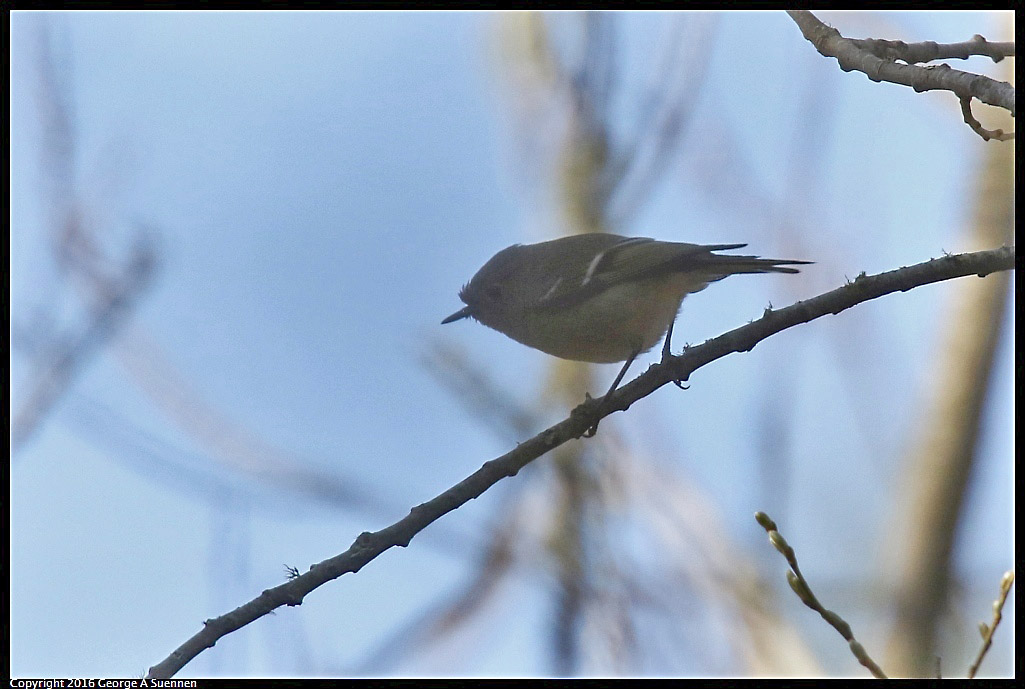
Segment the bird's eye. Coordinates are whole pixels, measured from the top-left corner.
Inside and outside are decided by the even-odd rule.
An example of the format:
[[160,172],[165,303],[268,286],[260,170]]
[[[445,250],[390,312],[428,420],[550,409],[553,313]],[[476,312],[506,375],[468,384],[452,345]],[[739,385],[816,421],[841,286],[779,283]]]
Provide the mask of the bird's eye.
[[500,285],[489,285],[485,290],[486,297],[491,301],[501,301],[503,295],[503,291]]

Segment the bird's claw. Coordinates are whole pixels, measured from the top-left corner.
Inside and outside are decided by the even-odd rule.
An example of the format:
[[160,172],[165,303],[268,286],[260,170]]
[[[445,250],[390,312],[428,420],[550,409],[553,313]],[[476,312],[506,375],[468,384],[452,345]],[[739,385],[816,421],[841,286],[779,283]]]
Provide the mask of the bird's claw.
[[582,436],[588,438],[595,436],[602,415],[604,402],[604,398],[593,398],[589,393],[585,392],[585,401],[573,412],[582,414],[596,419],[593,424],[589,426]]
[[596,406],[599,400],[592,397],[589,393],[585,392],[585,400],[578,407],[574,409],[571,415],[574,416],[580,415],[586,417],[592,417],[598,419],[583,433],[583,437],[592,437],[595,435],[600,417],[601,406]]

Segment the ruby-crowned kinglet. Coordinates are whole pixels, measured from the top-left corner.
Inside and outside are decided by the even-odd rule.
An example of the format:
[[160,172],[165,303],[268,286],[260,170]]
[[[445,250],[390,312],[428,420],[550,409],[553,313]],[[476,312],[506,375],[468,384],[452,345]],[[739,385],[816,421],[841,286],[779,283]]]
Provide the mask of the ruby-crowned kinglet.
[[443,320],[443,325],[469,316],[525,345],[564,359],[601,363],[626,361],[608,393],[613,392],[634,359],[664,337],[663,358],[668,357],[672,327],[684,297],[734,273],[798,273],[798,269],[787,266],[811,263],[807,261],[765,259],[752,256],[717,255],[711,252],[741,248],[747,244],[701,245],[660,241],[642,237],[631,238],[605,233],[587,233],[529,245],[512,245],[493,256],[458,293],[466,306]]

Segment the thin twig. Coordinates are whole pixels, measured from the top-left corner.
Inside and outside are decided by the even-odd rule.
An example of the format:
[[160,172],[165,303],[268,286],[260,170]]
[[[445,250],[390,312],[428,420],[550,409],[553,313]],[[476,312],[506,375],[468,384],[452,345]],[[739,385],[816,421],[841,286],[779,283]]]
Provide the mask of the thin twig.
[[856,659],[878,679],[887,679],[885,674],[855,638],[849,624],[836,613],[823,607],[811,590],[798,565],[795,552],[779,532],[774,521],[763,512],[756,512],[755,520],[766,530],[770,542],[786,559],[791,569],[787,573],[787,580],[792,589],[805,605],[818,613],[844,637]]
[[1014,581],[1014,570],[1009,570],[1003,575],[1000,586],[1000,595],[993,603],[993,620],[990,626],[981,621],[979,627],[983,640],[983,644],[974,662],[968,672],[968,679],[974,678],[982,661],[986,655],[991,645],[993,635],[1002,618],[1002,610]]
[[148,672],[150,678],[170,678],[188,662],[224,636],[284,605],[300,605],[308,593],[343,574],[356,572],[386,550],[396,546],[406,547],[415,535],[447,513],[480,496],[501,479],[512,476],[536,458],[573,439],[581,438],[595,422],[615,411],[628,409],[633,403],[674,380],[687,380],[696,369],[734,352],[750,351],[757,343],[781,331],[829,314],[836,314],[865,301],[939,281],[1012,269],[1015,261],[1015,248],[1011,246],[980,252],[952,255],[872,276],[862,275],[845,286],[776,311],[767,309],[762,318],[685,351],[680,355],[650,367],[644,374],[615,391],[611,399],[593,398],[574,409],[568,418],[530,438],[502,456],[485,463],[480,469],[429,501],[413,507],[405,517],[378,532],[363,532],[347,551],[312,566],[305,574],[262,592],[258,597],[226,614],[206,621],[203,628]]
[[909,64],[914,64],[946,59],[967,59],[972,56],[983,56],[991,58],[995,64],[1000,62],[1004,57],[1015,57],[1015,42],[991,42],[977,33],[970,40],[951,44],[942,44],[931,41],[908,43],[898,40],[874,39],[848,39],[857,46],[883,59],[892,60],[901,60]]
[[1015,132],[1005,133],[1002,129],[990,130],[985,129],[979,121],[974,117],[971,107],[971,97],[960,97],[961,108],[965,123],[969,125],[973,131],[977,133],[985,140],[995,139],[1001,141],[1011,140],[1015,138]]

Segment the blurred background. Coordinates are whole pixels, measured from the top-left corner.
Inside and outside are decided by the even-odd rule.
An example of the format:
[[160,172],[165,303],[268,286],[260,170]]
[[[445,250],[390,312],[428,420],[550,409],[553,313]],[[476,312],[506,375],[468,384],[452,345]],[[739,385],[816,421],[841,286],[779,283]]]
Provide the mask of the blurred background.
[[[139,676],[213,618],[349,546],[361,531],[379,529],[565,415],[588,391],[600,395],[619,368],[561,362],[470,321],[441,327],[440,320],[461,306],[456,293],[487,258],[508,245],[597,230],[699,243],[747,242],[753,255],[816,261],[799,274],[731,277],[686,300],[674,332],[676,352],[854,277],[1013,241],[1013,143],[985,142],[965,125],[955,96],[874,82],[819,55],[785,13],[17,13],[11,14],[11,367],[10,576],[12,676]],[[849,621],[868,652],[891,674],[924,674],[962,677],[981,646],[977,622],[990,621],[1001,575],[1013,566],[1013,274],[928,285],[801,326],[698,370],[685,392],[669,385],[602,424],[596,439],[568,443],[363,568],[217,642],[178,676],[532,676],[537,675],[866,676],[838,634],[791,594],[783,562],[751,515],[763,509],[778,522],[819,600]],[[819,13],[845,35],[919,41],[1014,40],[1011,12]],[[979,674],[1011,676],[1015,625],[1004,622]],[[1011,81],[1013,62],[974,57],[950,66]],[[658,346],[633,366],[628,380],[659,359]],[[988,108],[975,103],[978,118],[1009,130]]]

